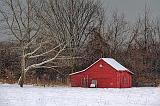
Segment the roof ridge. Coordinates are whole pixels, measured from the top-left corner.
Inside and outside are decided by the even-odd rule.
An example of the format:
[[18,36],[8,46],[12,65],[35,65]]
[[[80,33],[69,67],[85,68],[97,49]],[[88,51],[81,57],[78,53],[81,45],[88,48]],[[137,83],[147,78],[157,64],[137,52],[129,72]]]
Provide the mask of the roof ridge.
[[[92,64],[88,67],[81,71],[75,72],[68,75],[72,75],[83,72],[90,68],[91,67],[99,61],[101,60],[101,59],[112,67],[118,71],[127,71],[133,74],[134,73],[130,71],[118,62],[114,59],[112,58],[101,58],[99,59]],[[112,60],[113,61],[108,61],[108,59]],[[112,64],[113,63],[115,64]]]

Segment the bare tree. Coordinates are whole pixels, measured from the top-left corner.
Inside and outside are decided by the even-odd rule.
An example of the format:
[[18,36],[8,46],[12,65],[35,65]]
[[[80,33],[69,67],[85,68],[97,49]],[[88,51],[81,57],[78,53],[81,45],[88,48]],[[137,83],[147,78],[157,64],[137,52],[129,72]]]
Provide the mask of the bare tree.
[[[37,15],[43,22],[45,24],[47,29],[49,29],[50,33],[53,33],[57,36],[55,36],[59,43],[60,42],[69,42],[68,48],[70,57],[73,57],[80,53],[80,51],[82,48],[86,43],[89,35],[90,35],[94,28],[101,28],[103,21],[104,14],[100,0],[40,0],[39,3],[35,3],[38,5],[43,5],[42,8],[40,8],[36,9],[37,13]],[[75,61],[76,60],[72,59],[72,65],[73,69],[71,70],[74,70],[74,65]]]
[[110,46],[110,56],[112,56],[116,58],[117,58],[118,54],[116,56],[116,52],[117,54],[119,50],[124,48],[124,44],[129,40],[126,38],[130,37],[128,36],[129,30],[130,30],[129,25],[126,19],[124,14],[119,14],[117,10],[115,11],[113,11],[112,16],[111,16],[109,21],[108,19],[107,25],[107,29],[106,27],[107,32],[106,37],[108,39],[106,39],[108,43]]
[[145,5],[145,10],[143,15],[139,16],[139,17],[136,22],[132,27],[131,30],[130,37],[128,40],[127,48],[126,53],[126,58],[127,62],[131,65],[129,65],[132,70],[134,70],[136,82],[141,82],[141,83],[145,81],[147,82],[151,81],[155,82],[154,81],[156,77],[151,77],[157,73],[155,70],[159,67],[158,64],[159,58],[158,53],[159,55],[159,50],[158,43],[159,45],[158,28],[158,20],[156,21],[151,17],[149,8],[146,6]]
[[[66,43],[62,42],[56,42],[50,37],[49,36],[45,37],[45,35],[42,35],[43,30],[41,21],[37,20],[37,18],[34,12],[35,5],[33,5],[34,0],[28,0],[24,1],[18,0],[4,0],[4,2],[5,8],[1,8],[0,12],[3,16],[3,19],[7,26],[6,27],[7,31],[8,31],[12,32],[8,34],[13,35],[14,38],[13,39],[18,42],[20,47],[17,47],[18,52],[20,52],[21,56],[21,75],[18,82],[21,88],[23,86],[25,79],[26,72],[34,68],[41,67],[41,66],[46,64],[56,59],[66,47]],[[35,63],[31,64],[30,63],[29,61],[34,58],[37,58],[43,56],[47,56],[45,55],[49,53],[54,51],[55,56],[45,59],[39,63]],[[53,48],[44,51],[42,50],[47,43],[53,43]],[[40,50],[42,51],[44,52],[40,52]]]

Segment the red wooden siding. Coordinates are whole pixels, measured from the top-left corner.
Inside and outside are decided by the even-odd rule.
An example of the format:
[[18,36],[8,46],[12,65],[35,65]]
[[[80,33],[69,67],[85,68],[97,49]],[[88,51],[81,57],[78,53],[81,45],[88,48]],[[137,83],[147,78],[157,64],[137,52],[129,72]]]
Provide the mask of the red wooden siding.
[[98,84],[97,82],[97,87],[100,88],[128,88],[132,86],[132,82],[131,73],[128,72],[124,70],[125,71],[118,71],[101,59],[100,60],[84,71],[74,74],[71,74],[70,77],[71,86],[74,87],[90,87],[91,81],[93,80],[97,80]]

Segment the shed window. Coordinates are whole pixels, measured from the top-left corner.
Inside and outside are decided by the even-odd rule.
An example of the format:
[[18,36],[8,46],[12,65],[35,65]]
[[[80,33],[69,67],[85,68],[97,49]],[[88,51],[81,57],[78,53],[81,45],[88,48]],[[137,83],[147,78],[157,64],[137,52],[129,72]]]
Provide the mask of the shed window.
[[100,63],[99,67],[103,67],[102,63],[101,65]]

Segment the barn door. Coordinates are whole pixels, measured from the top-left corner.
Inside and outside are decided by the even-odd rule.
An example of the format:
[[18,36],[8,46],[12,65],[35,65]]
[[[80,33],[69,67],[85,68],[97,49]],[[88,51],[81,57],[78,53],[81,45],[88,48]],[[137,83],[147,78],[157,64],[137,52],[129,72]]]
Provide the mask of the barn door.
[[89,80],[88,82],[89,78],[88,80],[88,75],[87,77],[83,77],[81,80],[81,87],[89,87],[88,84]]
[[95,88],[97,87],[97,80],[92,80],[90,86],[90,87]]

